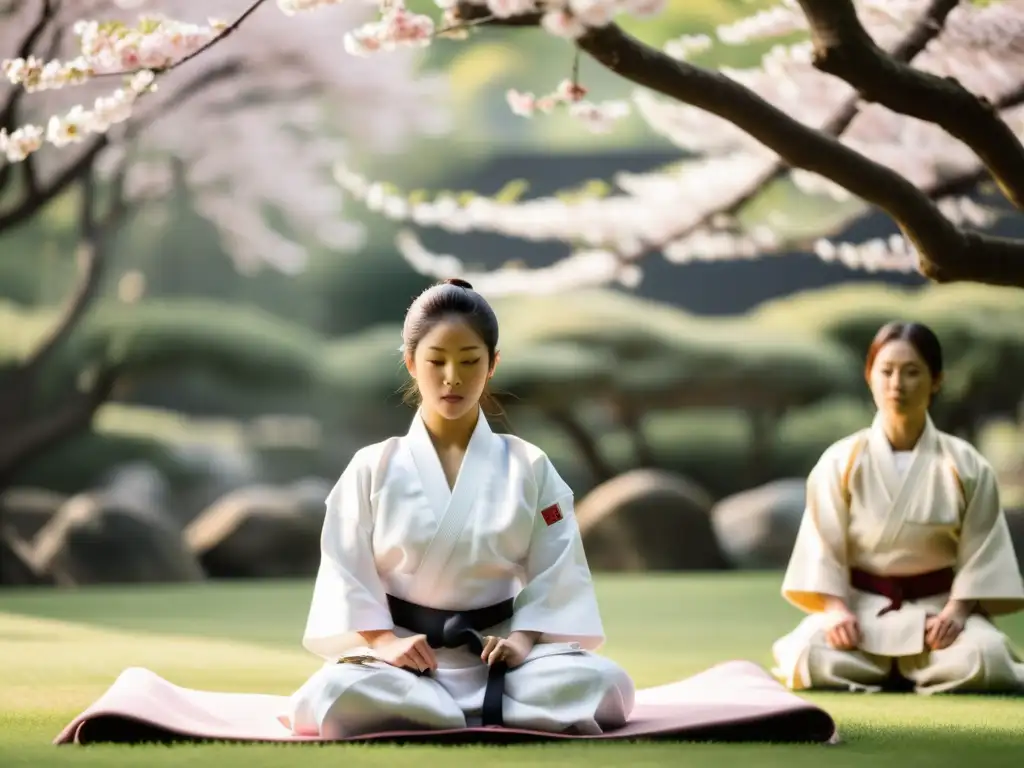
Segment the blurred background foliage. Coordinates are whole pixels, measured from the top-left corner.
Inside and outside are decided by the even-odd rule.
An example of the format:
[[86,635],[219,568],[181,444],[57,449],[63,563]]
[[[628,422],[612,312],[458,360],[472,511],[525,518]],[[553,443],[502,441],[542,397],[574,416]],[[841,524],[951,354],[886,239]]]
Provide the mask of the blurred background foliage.
[[[635,290],[589,290],[554,296],[508,298],[494,302],[501,322],[502,363],[494,380],[511,430],[543,447],[582,501],[615,479],[643,470],[685,479],[711,503],[783,480],[799,485],[828,444],[869,423],[873,409],[863,378],[863,355],[878,325],[894,318],[920,320],[934,327],[945,344],[947,381],[933,413],[939,426],[973,441],[997,467],[1007,508],[1024,507],[1024,433],[1020,424],[1024,369],[1024,292],[972,285],[926,286],[916,277],[851,272],[798,252],[758,260],[676,266],[658,262]],[[335,253],[309,241],[310,266],[299,276],[236,271],[183,188],[159,203],[133,213],[118,235],[102,295],[47,367],[40,394],[56,394],[92,367],[115,362],[127,373],[114,398],[99,409],[91,426],[37,459],[15,478],[14,488],[52,493],[54,507],[21,533],[36,542],[68,499],[104,486],[125,467],[146,466],[160,478],[172,516],[185,530],[238,490],[315,480],[330,487],[356,448],[406,429],[413,412],[400,399],[405,376],[398,349],[402,319],[410,300],[431,281],[414,272],[393,247],[395,228],[387,219],[356,211],[369,232],[364,249]],[[463,43],[442,42],[429,48],[423,65],[447,69],[457,96],[455,136],[419,142],[408,155],[359,158],[359,170],[409,189],[469,189],[492,195],[522,172],[535,195],[611,177],[615,169],[642,171],[679,159],[679,152],[631,118],[610,134],[590,135],[568,118],[525,120],[510,115],[503,96],[508,87],[545,92],[555,84],[552,73],[569,73],[572,51],[558,39],[521,30],[493,30]],[[26,225],[0,234],[0,374],[28,354],[51,325],[75,282],[76,194],[68,193]],[[744,214],[796,232],[814,232],[846,218],[857,205],[830,203],[780,182],[751,202]],[[702,32],[767,2],[706,0],[671,4],[664,16],[623,25],[650,43]],[[582,79],[596,98],[627,98],[631,86],[583,60]],[[753,66],[767,46],[715,50],[706,64]],[[504,260],[472,237],[445,240],[464,257],[495,265]],[[848,229],[862,239],[890,234],[889,221],[868,211]],[[322,514],[323,494],[310,495],[313,519]],[[506,243],[511,253],[533,250],[534,244]],[[530,35],[530,56],[521,56],[523,35]],[[1019,221],[1012,220],[1005,231],[1021,236]]]

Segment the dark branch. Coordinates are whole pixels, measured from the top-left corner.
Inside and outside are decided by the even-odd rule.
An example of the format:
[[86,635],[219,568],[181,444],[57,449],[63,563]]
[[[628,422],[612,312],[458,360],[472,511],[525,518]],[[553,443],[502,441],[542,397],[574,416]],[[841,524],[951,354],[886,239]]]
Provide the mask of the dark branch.
[[[984,168],[973,167],[960,173],[947,177],[936,183],[922,187],[922,192],[935,202],[947,198],[970,195],[988,175]],[[775,250],[812,250],[818,237],[809,238],[801,237],[780,242]],[[1001,97],[995,104],[1000,109],[1009,109],[1024,104],[1024,85],[1019,88]],[[833,223],[834,229],[842,229],[851,225],[863,216],[863,211],[855,211],[838,222]]]
[[[811,27],[815,67],[852,85],[864,100],[878,103],[893,111],[935,124],[971,148],[989,171],[1008,199],[1018,208],[1024,208],[1024,147],[990,102],[970,92],[954,79],[931,74],[894,60],[878,47],[861,24],[851,0],[798,0]],[[931,7],[942,20],[959,4],[957,0],[932,0]]]
[[[711,223],[713,219],[721,215],[734,216],[764,190],[766,185],[786,175],[790,169],[784,161],[780,160],[768,170],[752,179],[750,183],[738,192],[728,204],[711,210],[699,220],[651,244],[630,260],[636,260],[664,249],[671,243],[690,235]],[[908,62],[914,58],[940,33],[948,11],[943,7],[949,0],[933,3],[912,28],[894,47],[890,55],[895,61]],[[854,95],[845,101],[824,124],[821,129],[824,134],[838,137],[844,134],[858,114],[861,101],[859,95]]]
[[[77,254],[80,272],[79,280],[60,317],[51,330],[20,367],[19,375],[34,380],[40,369],[79,322],[96,296],[105,271],[109,241],[128,213],[128,201],[125,195],[125,185],[128,163],[127,158],[120,163],[112,179],[109,207],[101,218],[96,213],[97,178],[91,169],[82,176],[79,222],[81,240]],[[202,72],[184,85],[171,99],[145,114],[131,120],[126,127],[124,140],[129,141],[162,114],[174,109],[214,83],[238,74],[242,68],[238,62],[226,62],[220,66]]]
[[6,429],[23,422],[26,430],[34,419],[31,415],[31,403],[36,394],[42,369],[78,324],[98,292],[105,270],[109,245],[113,232],[122,220],[126,210],[123,192],[125,165],[121,165],[114,179],[110,206],[102,218],[97,215],[97,182],[92,171],[82,176],[79,213],[80,244],[76,255],[80,272],[78,280],[60,315],[52,327],[24,361],[13,371],[3,394],[3,402],[0,408],[0,421]]
[[[46,30],[54,15],[53,4],[51,0],[42,0],[39,17],[36,22],[29,30],[13,58],[26,58],[30,56]],[[0,111],[0,126],[12,131],[14,127],[12,120],[18,105],[25,92],[24,88],[14,88]]]
[[[973,191],[988,175],[985,169],[973,169],[962,173],[949,177],[931,187],[927,187],[925,191],[932,199],[939,200],[947,197],[967,195]],[[1012,91],[1005,94],[995,102],[995,107],[1003,111],[1024,104],[1024,84]]]
[[[28,189],[24,195],[6,210],[0,210],[0,231],[20,225],[30,219],[79,177],[90,172],[93,163],[101,151],[108,146],[109,139],[105,133],[93,138],[82,153],[46,184],[40,185],[35,179],[32,167],[25,170]],[[179,67],[234,32],[263,4],[266,0],[253,0],[247,8],[230,24],[208,43],[162,70],[156,71],[158,75]],[[209,72],[198,75],[188,87],[201,88],[213,81],[238,72],[238,63],[224,65]],[[46,25],[41,21],[42,28],[34,36],[30,34],[21,47],[27,57]],[[14,119],[18,99],[24,92],[24,88],[15,88],[7,106],[11,109],[10,120]],[[173,105],[193,95],[187,88],[170,101]],[[14,164],[5,164],[0,170],[0,183],[4,175],[9,174]],[[150,115],[142,120],[143,125],[152,122],[156,115]],[[131,72],[121,72],[95,76],[120,75],[131,74]],[[43,3],[49,11],[52,0]],[[44,19],[48,24],[49,15]]]
[[[25,36],[15,55],[16,58],[26,58],[32,54],[36,46],[54,17],[54,10],[52,0],[42,0],[38,19]],[[17,115],[19,106],[26,93],[24,88],[14,87],[0,110],[0,128],[11,132],[16,129]],[[0,168],[0,193],[4,190],[10,179],[13,167],[12,163],[7,163]],[[33,177],[30,170],[25,170],[29,175],[30,184]]]
[[[632,82],[726,119],[779,155],[786,164],[821,175],[889,214],[919,254],[919,272],[936,282],[973,281],[996,285],[1024,287],[1024,243],[975,233],[963,232],[950,222],[923,192],[902,176],[846,146],[836,138],[798,122],[743,85],[718,72],[705,70],[684,61],[679,61],[640,42],[614,24],[590,29],[576,41],[578,46],[605,67]],[[460,4],[458,12],[472,18],[480,12],[477,6]]]
[[107,367],[100,370],[93,384],[84,391],[76,392],[59,406],[43,415],[5,429],[0,442],[0,486],[8,482],[16,473],[59,441],[86,428],[91,421],[96,410],[109,399],[118,381],[120,371],[114,367]]
[[96,215],[96,180],[91,172],[83,177],[80,204],[80,241],[77,256],[80,272],[79,279],[58,320],[21,366],[22,375],[35,379],[39,370],[78,323],[97,293],[105,271],[107,246],[112,233],[121,222],[126,212],[126,202],[124,196],[124,185],[126,164],[122,164],[113,180],[110,207],[101,221]]
[[95,137],[77,157],[46,183],[37,187],[34,194],[27,194],[6,210],[0,210],[0,232],[24,223],[32,218],[53,199],[64,192],[76,180],[90,172],[94,162],[99,154],[109,144],[106,133]]
[[958,234],[915,186],[888,168],[861,155],[834,138],[802,124],[772,105],[748,88],[720,73],[707,71],[686,62],[676,60],[645,45],[614,24],[602,28],[591,29],[577,41],[580,47],[612,71],[640,85],[728,120],[774,151],[791,166],[814,172],[831,179],[861,198],[871,201],[892,214],[928,255],[948,250],[951,238],[955,240]]
[[[195,58],[213,46],[222,41],[239,29],[244,22],[264,4],[267,0],[252,0],[248,6],[229,24],[225,28],[206,43],[187,55],[165,67],[152,69],[155,75],[159,75],[174,70]],[[92,79],[115,77],[122,77],[135,74],[145,69],[139,68],[137,69],[98,73],[92,76]]]
[[899,174],[849,148],[835,138],[801,124],[741,84],[717,72],[708,72],[685,62],[675,60],[643,44],[614,25],[590,30],[577,41],[580,47],[611,70],[636,83],[729,120],[776,153],[791,166],[817,173],[889,213],[919,253],[919,269],[923,275],[937,282],[968,281],[1024,287],[1024,243],[976,233],[965,233],[948,220],[923,192]]
[[[973,167],[962,172],[945,178],[937,183],[923,187],[922,191],[931,199],[937,201],[947,198],[969,195],[976,190],[978,186],[988,175],[984,168]],[[1024,85],[1016,90],[1003,96],[997,101],[996,106],[1001,109],[1007,109],[1021,105],[1024,101]],[[780,248],[793,249],[813,249],[814,239],[800,239],[780,243]],[[864,214],[858,211],[845,218],[842,222],[834,225],[839,229],[849,226]]]
[[[879,51],[883,56],[887,55],[895,63],[908,63],[925,50],[928,44],[940,34],[948,16],[960,0],[934,0],[911,29],[889,54]],[[858,113],[862,98],[859,94],[847,101],[835,117],[824,126],[823,130],[831,135],[837,136],[844,133]]]

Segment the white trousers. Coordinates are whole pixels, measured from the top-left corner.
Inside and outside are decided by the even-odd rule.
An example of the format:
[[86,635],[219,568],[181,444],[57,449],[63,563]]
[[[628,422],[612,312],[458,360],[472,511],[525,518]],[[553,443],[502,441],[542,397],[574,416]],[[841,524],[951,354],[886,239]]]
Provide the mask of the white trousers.
[[963,631],[948,648],[908,656],[894,657],[874,654],[859,650],[840,652],[827,644],[824,614],[812,614],[804,619],[799,626],[774,644],[773,653],[776,663],[775,674],[793,690],[830,689],[870,692],[880,691],[895,665],[900,674],[912,683],[916,692],[926,694],[945,692],[981,693],[1024,693],[1024,665],[1014,652],[1006,636],[981,615],[968,617]]
[[[332,739],[393,730],[456,729],[479,725],[488,667],[466,650],[437,650],[439,669],[431,676],[420,676],[379,661],[366,664],[328,663],[315,672],[291,698],[290,724],[294,733]],[[506,672],[502,717],[506,726],[540,731],[597,734],[624,725],[634,709],[635,684],[620,666],[604,657],[585,651],[570,643],[537,644],[522,664]]]

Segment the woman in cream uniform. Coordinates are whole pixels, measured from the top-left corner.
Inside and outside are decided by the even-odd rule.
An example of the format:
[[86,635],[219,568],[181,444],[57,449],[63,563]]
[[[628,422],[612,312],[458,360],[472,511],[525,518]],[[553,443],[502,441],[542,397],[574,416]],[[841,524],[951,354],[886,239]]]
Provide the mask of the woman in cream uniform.
[[927,409],[942,382],[942,351],[934,332],[919,324],[890,323],[879,330],[868,352],[865,372],[878,412],[871,426],[828,447],[808,477],[806,508],[781,590],[785,599],[810,615],[773,646],[777,676],[793,689],[840,689],[877,692],[900,678],[919,692],[1024,692],[1024,664],[990,618],[1024,609],[1024,587],[991,465],[968,443],[935,428]]

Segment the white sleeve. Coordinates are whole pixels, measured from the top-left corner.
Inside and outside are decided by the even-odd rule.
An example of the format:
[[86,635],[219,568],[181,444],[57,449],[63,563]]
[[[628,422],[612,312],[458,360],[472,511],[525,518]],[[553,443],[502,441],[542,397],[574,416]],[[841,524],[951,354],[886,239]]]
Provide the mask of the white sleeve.
[[598,604],[575,513],[573,493],[559,476],[551,463],[546,461],[527,555],[525,559],[525,585],[516,598],[511,631],[541,632],[540,642],[577,642],[589,651],[601,646],[605,639]]
[[321,558],[303,638],[303,647],[326,659],[336,658],[349,649],[364,644],[357,632],[393,629],[393,624],[384,589],[376,569],[371,543],[372,519],[370,500],[370,468],[358,453],[348,466],[326,499],[326,511],[321,537]]
[[790,603],[808,613],[825,611],[826,597],[831,596],[849,600],[849,567],[847,556],[848,507],[841,488],[841,467],[837,466],[833,456],[824,456],[809,475],[806,488],[806,505],[782,584],[782,594]]
[[961,528],[955,580],[951,592],[951,599],[979,602],[982,609],[991,615],[1000,615],[1020,611],[1024,606],[1024,585],[1006,517],[1001,504],[995,472],[987,461],[978,461],[977,477],[971,489]]

